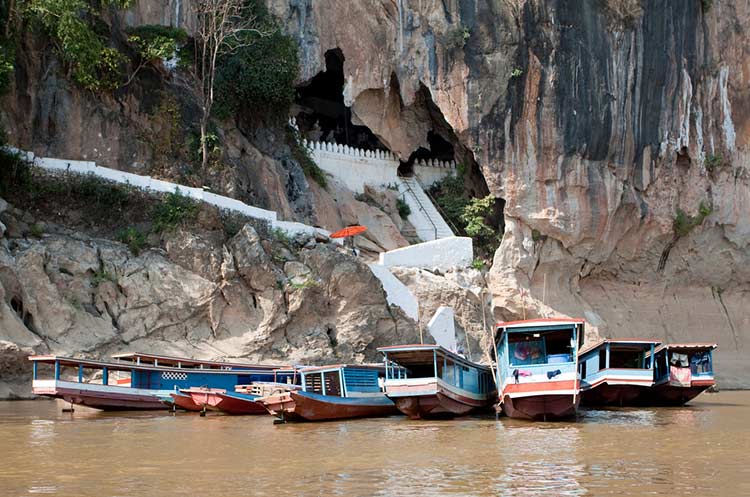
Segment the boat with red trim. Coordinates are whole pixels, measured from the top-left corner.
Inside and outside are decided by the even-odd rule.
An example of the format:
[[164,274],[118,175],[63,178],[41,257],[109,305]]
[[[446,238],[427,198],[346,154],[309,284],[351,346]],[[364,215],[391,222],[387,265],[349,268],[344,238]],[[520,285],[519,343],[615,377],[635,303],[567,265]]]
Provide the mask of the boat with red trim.
[[655,349],[661,343],[657,340],[641,339],[604,339],[584,347],[579,353],[579,371],[581,378],[581,406],[640,406],[646,402],[654,382],[654,364],[653,360]]
[[385,393],[396,405],[400,411],[413,419],[434,418],[461,416],[490,407],[494,401],[496,392],[490,367],[475,363],[438,345],[403,345],[377,348],[384,355],[386,366]]
[[[29,356],[33,369],[32,392],[37,395],[59,398],[71,403],[103,410],[154,410],[163,409],[176,400],[171,394],[196,385],[204,385],[210,388],[233,389],[235,385],[274,379],[273,371],[280,368],[275,365],[259,365],[214,361],[205,361],[186,358],[136,353],[115,354],[112,361],[93,360],[50,355]],[[42,378],[47,374],[52,378]]]
[[646,404],[656,406],[680,406],[684,405],[705,391],[715,386],[712,352],[718,345],[714,343],[676,343],[660,345],[655,352],[655,377],[654,384],[649,393]]
[[195,403],[191,395],[187,394],[178,391],[176,392],[172,392],[169,394],[173,405],[182,409],[193,412],[198,412],[202,410],[202,406]]
[[392,401],[382,393],[380,382],[386,371],[382,365],[350,365],[342,364],[316,367],[300,368],[301,389],[294,389],[258,398],[257,402],[261,403],[269,413],[285,421],[318,421],[370,417],[379,417],[397,414],[398,410]]
[[567,418],[575,416],[580,402],[580,378],[578,374],[577,353],[584,336],[584,319],[542,318],[501,323],[497,324],[495,338],[495,355],[497,367],[497,381],[499,392],[497,408],[510,417],[533,420],[550,420]]

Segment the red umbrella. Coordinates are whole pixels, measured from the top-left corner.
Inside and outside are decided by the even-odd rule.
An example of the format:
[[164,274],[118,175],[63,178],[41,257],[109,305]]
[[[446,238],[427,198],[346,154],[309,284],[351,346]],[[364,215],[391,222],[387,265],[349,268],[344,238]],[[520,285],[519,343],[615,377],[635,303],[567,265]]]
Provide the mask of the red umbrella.
[[333,233],[330,235],[330,238],[344,238],[354,236],[362,233],[366,231],[367,227],[359,225],[353,225],[355,226],[350,226]]

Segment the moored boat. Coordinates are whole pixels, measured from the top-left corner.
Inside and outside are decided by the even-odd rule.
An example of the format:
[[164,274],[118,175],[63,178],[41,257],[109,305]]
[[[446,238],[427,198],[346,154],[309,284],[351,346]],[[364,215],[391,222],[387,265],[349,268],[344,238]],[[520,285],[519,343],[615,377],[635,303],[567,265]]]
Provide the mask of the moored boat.
[[661,342],[654,340],[624,339],[604,339],[582,349],[579,353],[579,371],[581,378],[581,406],[638,406],[646,402],[654,381],[654,365],[653,360],[655,348]]
[[546,318],[500,323],[496,326],[495,349],[497,365],[497,381],[499,392],[497,410],[501,409],[508,417],[534,420],[550,420],[566,418],[575,416],[580,400],[580,384],[577,365],[577,353],[584,336],[584,321],[580,319],[554,319]]
[[219,399],[216,406],[219,410],[228,414],[237,415],[245,415],[266,414],[266,409],[261,403],[257,402],[257,397],[235,392],[217,393]]
[[460,416],[491,406],[495,397],[495,389],[490,368],[473,362],[438,345],[404,345],[398,346],[381,347],[377,350],[385,355],[386,364],[385,393],[396,405],[399,410],[413,419]]
[[393,402],[384,395],[380,387],[379,380],[384,374],[385,368],[379,365],[331,365],[327,366],[302,368],[299,372],[302,382],[301,389],[291,389],[256,399],[271,414],[285,421],[313,421],[386,416],[399,413]]
[[197,412],[202,410],[202,406],[194,402],[191,395],[187,394],[177,391],[169,394],[173,404],[175,406],[188,411]]
[[678,343],[661,345],[655,351],[655,375],[654,384],[648,395],[647,404],[657,406],[680,406],[685,404],[710,388],[715,386],[712,351],[718,346],[713,343]]
[[[115,355],[113,361],[90,360],[50,355],[29,357],[33,367],[32,393],[39,395],[60,398],[72,404],[82,405],[102,410],[155,410],[167,408],[167,399],[177,400],[170,394],[197,385],[205,385],[211,388],[233,389],[235,385],[273,379],[273,371],[279,367],[212,361],[206,361],[148,354],[127,353]],[[45,368],[49,371],[50,379],[42,379]]]

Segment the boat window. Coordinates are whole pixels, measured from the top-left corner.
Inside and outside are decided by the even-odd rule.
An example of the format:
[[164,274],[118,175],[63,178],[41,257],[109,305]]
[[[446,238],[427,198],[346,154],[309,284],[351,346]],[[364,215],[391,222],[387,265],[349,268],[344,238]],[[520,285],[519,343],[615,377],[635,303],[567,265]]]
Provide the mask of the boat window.
[[611,349],[610,354],[610,368],[616,368],[629,369],[642,367],[644,352],[641,350]]
[[701,351],[695,353],[690,356],[690,366],[692,374],[710,373],[712,372],[711,357],[711,351]]
[[599,370],[607,369],[606,368],[606,348],[602,347],[599,351]]
[[325,395],[332,396],[341,396],[341,388],[339,372],[338,370],[336,371],[331,371],[324,373],[325,385]]
[[561,363],[572,362],[571,343],[572,333],[568,330],[562,330],[543,333],[513,333],[509,335],[508,343],[511,365],[527,365]]
[[584,361],[579,364],[579,370],[581,378],[586,378],[587,374],[586,373],[586,366],[588,364]]

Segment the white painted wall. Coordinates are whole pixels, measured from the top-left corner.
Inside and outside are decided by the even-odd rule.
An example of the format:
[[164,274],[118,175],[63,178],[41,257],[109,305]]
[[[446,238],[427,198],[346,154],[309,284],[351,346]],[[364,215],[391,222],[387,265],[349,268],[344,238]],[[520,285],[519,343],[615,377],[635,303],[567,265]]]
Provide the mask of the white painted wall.
[[440,306],[432,317],[427,326],[428,331],[433,337],[438,345],[452,351],[457,351],[457,342],[455,330],[454,312],[452,308],[447,306]]
[[389,267],[396,266],[446,270],[459,267],[469,267],[473,260],[473,248],[472,239],[467,237],[449,237],[422,243],[381,253],[379,263],[384,266]]
[[370,264],[369,266],[374,275],[380,280],[386,293],[388,303],[399,306],[405,313],[405,314],[417,322],[419,318],[419,312],[418,301],[410,289],[394,276],[387,267],[376,264]]
[[[310,150],[312,158],[321,169],[335,178],[349,189],[357,193],[362,193],[366,184],[376,187],[398,184],[397,172],[399,164],[398,158],[388,151],[358,149],[343,145],[321,142],[309,142],[305,140],[303,144]],[[450,174],[455,174],[456,162],[428,161],[422,161],[415,165],[414,169],[426,186],[432,185],[436,181]]]
[[424,187],[429,188],[437,182],[449,175],[456,175],[456,165],[455,161],[449,162],[432,161],[428,162],[422,161],[417,161],[414,165],[414,172]]

